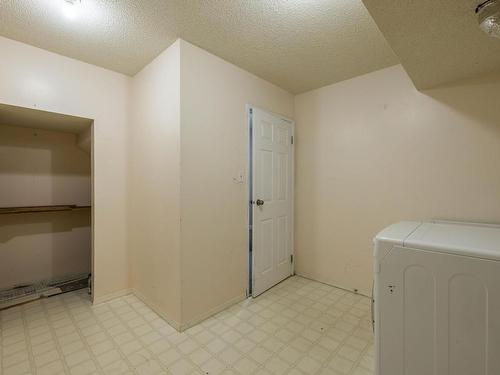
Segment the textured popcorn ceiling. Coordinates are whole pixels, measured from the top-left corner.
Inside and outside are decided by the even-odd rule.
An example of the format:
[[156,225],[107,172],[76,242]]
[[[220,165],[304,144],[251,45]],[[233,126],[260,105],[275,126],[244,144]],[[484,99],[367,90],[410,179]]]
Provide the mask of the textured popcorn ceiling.
[[500,69],[500,40],[489,37],[479,29],[476,16],[474,12],[476,6],[485,0],[420,0],[416,1],[374,0],[362,0],[415,84],[420,89],[429,88]]
[[142,0],[84,0],[74,9],[69,9],[64,0],[0,0],[0,35],[58,53],[130,75],[136,73],[176,39],[180,37],[294,93],[298,93],[399,63],[397,59],[360,0]]

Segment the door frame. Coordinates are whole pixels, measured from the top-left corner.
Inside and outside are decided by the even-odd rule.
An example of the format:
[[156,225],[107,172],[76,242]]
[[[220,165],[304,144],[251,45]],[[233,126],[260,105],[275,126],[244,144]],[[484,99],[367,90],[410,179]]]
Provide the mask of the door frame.
[[247,282],[247,297],[252,297],[253,285],[253,246],[252,242],[253,230],[253,158],[253,110],[256,109],[266,112],[274,116],[278,117],[287,122],[291,125],[291,134],[293,141],[290,151],[291,163],[291,184],[290,188],[291,202],[291,219],[290,224],[291,240],[291,254],[292,260],[290,264],[290,277],[295,274],[294,224],[295,220],[294,213],[294,206],[295,166],[295,146],[296,142],[295,131],[295,121],[287,117],[252,104],[246,104],[247,126],[247,133],[248,137],[247,146],[247,167],[248,171],[247,176],[247,205],[248,209],[247,218]]
[[89,287],[92,304],[95,304],[95,188],[96,184],[95,169],[96,164],[95,155],[95,142],[96,136],[95,125],[95,121],[93,118],[90,127],[90,141],[91,175],[91,278]]

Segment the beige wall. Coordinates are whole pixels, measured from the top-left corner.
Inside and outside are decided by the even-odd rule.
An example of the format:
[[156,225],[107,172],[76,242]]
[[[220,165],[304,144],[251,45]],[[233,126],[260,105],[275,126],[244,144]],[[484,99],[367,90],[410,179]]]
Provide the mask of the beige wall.
[[[243,297],[247,286],[247,184],[234,184],[233,177],[247,168],[247,130],[246,105],[251,103],[289,117],[293,117],[293,97],[288,93],[186,42],[180,41],[166,51],[133,79],[0,37],[0,50],[9,51],[0,62],[0,102],[94,119],[94,152],[95,296],[99,302],[110,295],[131,287],[169,320],[180,327],[202,318]],[[128,260],[127,245],[132,255]],[[127,127],[129,116],[133,118]]]
[[77,144],[77,136],[73,134],[55,131],[11,126],[0,124],[0,207],[49,205],[56,204],[66,204],[91,205],[91,167],[89,155],[79,148]]
[[400,65],[362,76],[297,96],[295,102],[296,136],[296,216],[295,237],[297,273],[318,280],[350,289],[358,289],[363,293],[370,293],[372,274],[372,239],[379,230],[396,221],[441,218],[480,221],[500,222],[500,107],[497,102],[500,89],[500,76],[494,76],[418,93]]
[[[6,126],[3,123],[0,127],[0,207],[63,204],[90,205],[91,192],[90,157],[77,146],[77,135],[53,131]],[[91,247],[90,210],[83,211],[14,215],[0,215],[0,289],[19,284],[54,278],[70,274],[89,273],[91,268]]]
[[248,255],[247,232],[247,182],[237,185],[233,180],[240,170],[247,174],[248,135],[246,105],[251,104],[293,118],[293,95],[185,41],[181,41],[181,197],[182,291],[182,319],[185,326],[243,297],[247,287],[247,259]]
[[[250,104],[296,119],[296,269],[299,274],[368,294],[371,282],[372,237],[381,229],[394,221],[437,217],[500,222],[500,107],[496,103],[500,86],[499,75],[425,92],[416,91],[401,67],[393,67],[297,96],[292,95],[182,40],[163,53],[134,79],[0,37],[0,102],[94,119],[94,198],[95,295],[97,302],[131,287],[175,325],[182,328],[243,297],[247,286],[247,183],[237,184],[232,180],[241,170],[247,175],[247,122],[245,105]],[[48,223],[40,218],[30,230],[34,232],[47,231]]]
[[113,72],[4,38],[0,38],[0,102],[8,104],[94,119],[94,175],[93,196],[95,208],[93,213],[94,229],[94,299],[98,301],[112,294],[117,293],[129,287],[126,224],[127,176],[127,113],[130,78]]
[[[232,180],[242,169],[247,177],[247,122],[245,105],[249,103],[296,119],[296,267],[299,274],[329,283],[370,293],[372,237],[386,225],[399,220],[437,217],[500,222],[500,107],[496,102],[500,88],[500,76],[489,77],[423,93],[416,91],[401,67],[393,67],[300,95],[293,99],[292,95],[184,41],[177,42],[143,70],[134,79],[0,37],[0,99],[2,103],[46,110],[94,119],[94,196],[95,297],[99,300],[133,286],[140,295],[179,327],[184,327],[243,297],[247,286],[247,183],[237,184]],[[133,119],[127,128],[129,114]]]
[[136,293],[179,329],[181,319],[180,292],[181,271],[180,266],[180,149],[180,46],[178,40],[133,78],[129,148],[129,232],[129,245],[131,253],[131,265],[132,285]]
[[132,286],[137,294],[178,329],[182,329],[243,298],[247,288],[247,183],[237,184],[232,179],[241,171],[246,174],[247,164],[247,124],[246,105],[252,103],[288,116],[293,115],[293,97],[284,91],[182,40],[179,40],[133,78],[130,137],[130,164],[129,241],[131,252]]

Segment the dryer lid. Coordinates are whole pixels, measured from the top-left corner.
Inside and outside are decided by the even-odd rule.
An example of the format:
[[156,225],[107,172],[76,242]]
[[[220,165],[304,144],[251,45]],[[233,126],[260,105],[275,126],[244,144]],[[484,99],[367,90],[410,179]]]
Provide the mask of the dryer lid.
[[426,250],[449,253],[460,255],[496,260],[500,260],[500,226],[495,225],[453,222],[435,221],[437,222],[424,222],[404,240],[404,246]]

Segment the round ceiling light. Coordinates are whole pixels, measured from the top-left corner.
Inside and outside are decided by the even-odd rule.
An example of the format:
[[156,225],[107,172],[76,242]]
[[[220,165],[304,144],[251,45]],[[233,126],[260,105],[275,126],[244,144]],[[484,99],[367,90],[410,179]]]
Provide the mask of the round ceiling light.
[[488,35],[493,37],[500,38],[500,0],[488,0],[478,5],[475,11],[478,17],[479,27]]
[[81,0],[64,0],[62,3],[62,9],[64,16],[68,19],[73,20],[77,17],[78,11],[78,5],[82,4],[81,3]]

